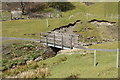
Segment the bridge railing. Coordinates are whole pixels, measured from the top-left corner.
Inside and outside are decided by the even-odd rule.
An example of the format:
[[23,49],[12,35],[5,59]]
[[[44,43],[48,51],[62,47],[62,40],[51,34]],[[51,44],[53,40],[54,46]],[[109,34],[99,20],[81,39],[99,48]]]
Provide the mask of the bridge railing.
[[54,45],[54,47],[57,46],[61,46],[63,50],[63,47],[71,48],[71,49],[75,46],[73,45],[77,45],[79,42],[79,35],[63,34],[64,33],[60,34],[62,33],[45,33],[41,32],[40,35],[40,42],[42,43],[46,43],[47,45],[50,44]]

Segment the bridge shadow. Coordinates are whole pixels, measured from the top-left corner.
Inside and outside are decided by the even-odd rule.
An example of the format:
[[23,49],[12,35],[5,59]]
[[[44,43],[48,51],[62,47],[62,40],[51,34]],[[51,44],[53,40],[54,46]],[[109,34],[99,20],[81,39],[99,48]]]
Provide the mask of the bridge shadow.
[[45,51],[42,55],[43,60],[56,56],[61,49],[56,47],[46,46]]
[[50,46],[50,47],[57,55],[57,51],[58,52],[63,49],[55,47]]

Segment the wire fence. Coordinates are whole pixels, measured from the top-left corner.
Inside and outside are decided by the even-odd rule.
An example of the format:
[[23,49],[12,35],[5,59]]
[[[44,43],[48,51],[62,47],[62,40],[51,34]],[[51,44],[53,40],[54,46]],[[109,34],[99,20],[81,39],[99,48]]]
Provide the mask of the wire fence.
[[[111,51],[108,49],[109,51],[106,50],[105,52],[103,48],[103,52],[101,48],[101,51],[98,50],[96,49],[96,50],[92,50],[94,54],[93,54],[93,57],[94,59],[93,60],[95,60],[93,61],[93,65],[95,67],[98,65],[99,62],[101,62],[100,64],[104,63],[104,62],[107,62],[108,63],[109,62],[110,63],[110,61],[109,60],[114,61],[115,65],[114,67],[119,68],[119,52],[120,51],[119,48],[113,50],[111,49]],[[101,57],[101,55],[105,55],[106,58],[103,59],[103,56]],[[107,56],[107,57],[106,56]]]

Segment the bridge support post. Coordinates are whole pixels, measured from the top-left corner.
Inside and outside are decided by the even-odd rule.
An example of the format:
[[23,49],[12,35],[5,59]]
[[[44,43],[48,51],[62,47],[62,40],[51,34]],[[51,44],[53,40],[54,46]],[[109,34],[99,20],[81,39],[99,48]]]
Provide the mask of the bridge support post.
[[61,46],[63,50],[63,34],[61,34]]
[[55,46],[55,32],[54,34],[54,48]]
[[78,35],[77,45],[79,45],[79,39],[80,35]]
[[72,44],[72,34],[70,38],[71,38],[70,41],[70,45],[71,43],[70,48],[73,49]]
[[46,33],[46,44],[48,47],[48,33]]

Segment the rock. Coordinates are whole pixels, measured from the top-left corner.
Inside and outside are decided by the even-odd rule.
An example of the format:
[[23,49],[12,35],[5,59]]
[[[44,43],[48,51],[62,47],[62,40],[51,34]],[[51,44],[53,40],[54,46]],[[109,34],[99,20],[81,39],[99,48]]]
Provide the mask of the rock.
[[44,59],[40,57],[39,57],[34,60],[35,61],[37,62]]
[[17,67],[15,66],[15,65],[11,67],[13,68]]
[[28,61],[25,62],[28,64],[33,62],[33,60],[32,60]]

